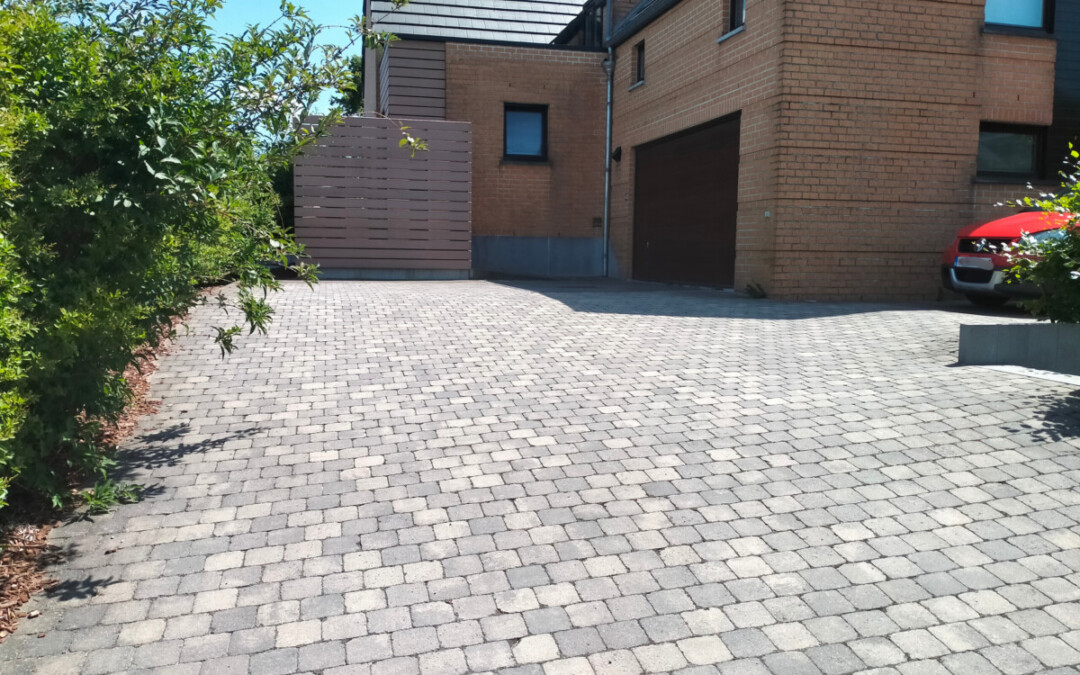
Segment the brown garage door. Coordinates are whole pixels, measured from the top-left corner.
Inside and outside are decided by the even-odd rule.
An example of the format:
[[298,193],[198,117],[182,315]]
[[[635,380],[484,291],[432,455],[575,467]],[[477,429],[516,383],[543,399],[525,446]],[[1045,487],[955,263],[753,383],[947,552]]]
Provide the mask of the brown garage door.
[[643,280],[728,286],[734,283],[735,238],[736,226],[740,119],[736,116],[636,148],[634,247],[634,277]]

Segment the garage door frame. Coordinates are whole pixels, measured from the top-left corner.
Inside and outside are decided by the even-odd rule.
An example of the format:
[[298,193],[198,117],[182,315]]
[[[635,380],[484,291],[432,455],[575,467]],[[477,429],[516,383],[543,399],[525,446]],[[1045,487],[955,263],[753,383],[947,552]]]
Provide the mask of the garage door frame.
[[635,147],[633,223],[633,277],[640,280],[731,287],[734,281],[741,118],[740,111]]

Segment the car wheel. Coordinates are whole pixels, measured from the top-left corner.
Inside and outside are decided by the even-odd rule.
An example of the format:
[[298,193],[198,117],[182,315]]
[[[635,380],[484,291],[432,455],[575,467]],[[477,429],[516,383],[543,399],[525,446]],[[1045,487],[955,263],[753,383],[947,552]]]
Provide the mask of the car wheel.
[[974,305],[982,307],[1000,307],[1007,303],[1009,298],[1000,296],[991,295],[969,294],[965,297]]

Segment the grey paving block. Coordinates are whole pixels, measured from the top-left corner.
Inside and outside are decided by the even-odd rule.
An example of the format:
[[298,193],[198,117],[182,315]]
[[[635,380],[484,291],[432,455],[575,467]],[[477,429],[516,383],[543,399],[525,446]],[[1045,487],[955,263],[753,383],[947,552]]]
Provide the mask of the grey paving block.
[[946,675],[1069,671],[1080,666],[1080,547],[1078,499],[1080,432],[1063,412],[1071,403],[1068,385],[976,368],[951,368],[959,323],[1022,323],[1025,319],[953,314],[948,308],[754,301],[716,292],[637,284],[328,282],[314,290],[286,281],[270,333],[246,337],[243,349],[222,360],[204,334],[223,319],[214,306],[199,307],[154,376],[152,395],[163,403],[121,454],[122,466],[163,491],[97,520],[64,524],[51,536],[76,552],[55,569],[64,589],[100,579],[93,595],[57,592],[40,598],[42,615],[0,644],[0,671],[238,673],[673,672]]

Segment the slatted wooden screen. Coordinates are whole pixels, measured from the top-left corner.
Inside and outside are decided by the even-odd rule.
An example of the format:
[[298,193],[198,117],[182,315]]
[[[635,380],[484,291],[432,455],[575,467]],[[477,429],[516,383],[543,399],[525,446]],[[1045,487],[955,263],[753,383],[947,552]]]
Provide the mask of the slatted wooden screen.
[[394,117],[406,117],[414,119],[445,119],[445,43],[402,40],[387,50],[389,67],[386,74],[388,102],[388,114]]
[[389,107],[389,96],[390,70],[389,66],[390,62],[389,53],[385,48],[378,51],[378,75],[376,79],[378,86],[378,112],[382,115],[388,115]]
[[[469,270],[471,266],[471,148],[469,123],[428,120],[390,120],[350,116],[296,159],[294,177],[296,235],[314,261],[328,269],[379,270]],[[411,157],[409,151],[398,147],[402,135],[398,124],[409,126],[408,133],[423,139],[430,148]]]

